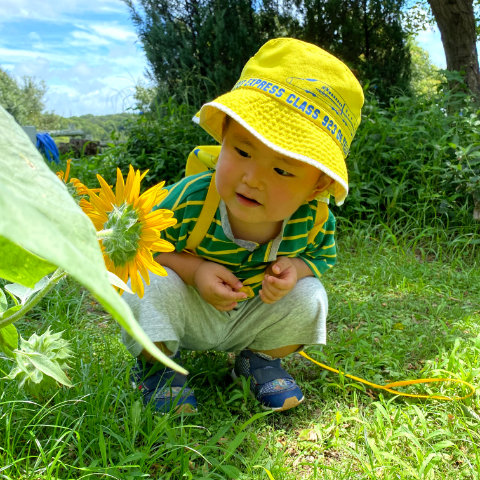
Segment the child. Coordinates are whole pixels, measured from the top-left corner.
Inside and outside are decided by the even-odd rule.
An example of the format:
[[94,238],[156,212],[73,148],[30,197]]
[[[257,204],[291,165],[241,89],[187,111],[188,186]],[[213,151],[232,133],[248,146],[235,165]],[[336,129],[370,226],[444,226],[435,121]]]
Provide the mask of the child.
[[[252,393],[265,409],[288,410],[305,399],[296,382],[281,366],[280,359],[310,344],[325,344],[326,337],[327,296],[319,278],[334,265],[336,258],[334,235],[335,219],[326,205],[331,194],[340,205],[349,191],[345,159],[360,119],[363,96],[362,88],[351,72],[342,62],[316,46],[291,38],[279,38],[267,42],[246,64],[233,90],[204,105],[196,117],[199,124],[222,145],[215,172],[208,171],[187,177],[169,187],[169,194],[159,207],[173,210],[178,223],[165,231],[165,238],[175,245],[175,252],[159,254],[156,260],[167,269],[167,277],[153,276],[143,298],[125,296],[143,329],[162,351],[177,358],[179,349],[228,351],[237,353],[232,376],[249,378]],[[139,358],[133,375],[147,402],[154,401],[157,411],[164,412],[174,407],[184,412],[195,411],[197,406],[193,390],[186,384],[186,378],[159,364],[152,365],[152,358],[125,334],[124,341],[131,353]]]

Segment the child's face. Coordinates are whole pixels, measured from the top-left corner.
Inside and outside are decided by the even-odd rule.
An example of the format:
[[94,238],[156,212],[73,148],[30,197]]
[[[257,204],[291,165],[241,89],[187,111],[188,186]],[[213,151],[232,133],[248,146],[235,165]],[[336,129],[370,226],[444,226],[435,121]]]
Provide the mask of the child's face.
[[272,228],[280,222],[289,217],[305,202],[313,199],[319,191],[327,187],[332,181],[316,168],[305,163],[285,157],[266,146],[237,122],[230,120],[225,130],[221,150],[216,169],[216,182],[217,190],[227,206],[232,227],[238,222],[243,225],[250,224],[261,229],[263,224]]

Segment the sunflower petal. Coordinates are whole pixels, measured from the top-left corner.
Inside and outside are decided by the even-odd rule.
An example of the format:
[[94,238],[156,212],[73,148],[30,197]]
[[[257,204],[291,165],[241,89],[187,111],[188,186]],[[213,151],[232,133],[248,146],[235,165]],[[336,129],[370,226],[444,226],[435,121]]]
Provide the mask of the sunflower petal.
[[162,239],[160,239],[150,245],[150,249],[154,252],[170,252],[174,250],[176,248],[171,243],[166,240]]
[[131,287],[134,292],[141,298],[143,297],[144,293],[144,287],[143,282],[139,275],[134,262],[130,262],[128,265],[129,274],[131,283]]
[[135,172],[132,166],[133,165],[129,165],[129,170],[125,184],[124,193],[124,200],[128,202],[128,199],[130,195],[130,191],[132,190],[133,185],[135,176]]
[[145,263],[139,258],[137,262],[137,268],[140,274],[144,280],[147,285],[149,285],[150,281],[149,276],[149,271]]
[[167,272],[163,266],[162,266],[152,258],[152,261],[148,260],[147,265],[148,269],[153,273],[160,276],[168,276]]
[[103,198],[91,192],[90,193],[89,200],[92,205],[97,211],[102,212],[110,212],[112,209],[112,205]]
[[71,163],[71,159],[67,159],[66,166],[65,175],[63,179],[66,184],[68,181],[69,176],[70,172]]
[[148,170],[144,171],[144,173],[140,175],[140,181],[142,181],[148,172],[150,170],[146,169]]
[[139,170],[137,170],[134,177],[132,187],[127,198],[128,203],[129,203],[135,206],[138,199],[140,191],[140,174]]
[[157,199],[159,196],[158,194],[162,187],[163,183],[150,188],[140,196],[138,201],[136,205],[136,208],[140,209],[148,213],[154,206],[158,204]]
[[97,174],[97,180],[98,180],[100,184],[102,189],[100,193],[100,195],[104,198],[106,202],[111,203],[109,204],[114,205],[116,201],[115,196],[111,188],[101,175]]
[[71,178],[70,182],[72,183],[78,195],[89,195],[90,189],[80,182],[80,180],[76,178]]
[[118,167],[117,170],[117,177],[115,194],[116,198],[116,205],[119,206],[125,201],[124,190],[125,192],[125,183],[121,171]]

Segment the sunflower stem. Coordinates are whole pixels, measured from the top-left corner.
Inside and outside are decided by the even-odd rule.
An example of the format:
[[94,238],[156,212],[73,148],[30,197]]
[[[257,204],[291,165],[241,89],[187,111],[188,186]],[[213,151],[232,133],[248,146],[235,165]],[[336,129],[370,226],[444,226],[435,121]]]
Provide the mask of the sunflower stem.
[[110,229],[104,229],[96,232],[97,238],[100,240],[104,240],[102,239],[108,238],[112,236],[114,232],[114,229],[112,228],[108,228]]
[[38,304],[42,298],[44,298],[47,293],[49,293],[58,282],[68,274],[64,270],[59,268],[52,275],[49,280],[42,289],[37,292],[31,297],[26,302],[22,307],[22,308],[0,321],[0,329],[1,329],[13,323],[26,314],[30,310]]

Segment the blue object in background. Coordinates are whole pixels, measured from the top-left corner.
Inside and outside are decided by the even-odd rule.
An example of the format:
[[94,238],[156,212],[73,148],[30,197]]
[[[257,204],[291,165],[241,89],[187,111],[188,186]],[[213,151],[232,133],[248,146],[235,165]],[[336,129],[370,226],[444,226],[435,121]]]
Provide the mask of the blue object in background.
[[48,160],[59,164],[60,160],[60,156],[58,148],[53,139],[48,133],[37,133],[36,137],[37,141],[36,145],[40,152],[45,155]]

